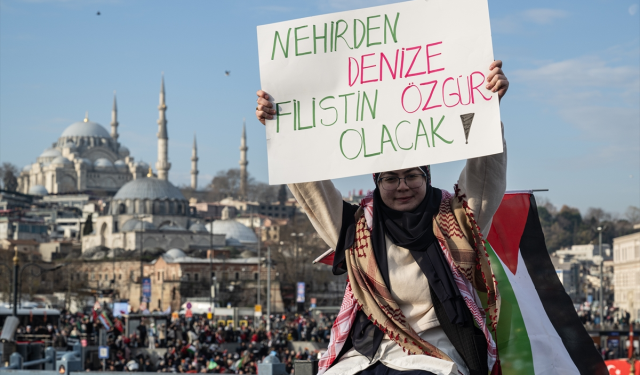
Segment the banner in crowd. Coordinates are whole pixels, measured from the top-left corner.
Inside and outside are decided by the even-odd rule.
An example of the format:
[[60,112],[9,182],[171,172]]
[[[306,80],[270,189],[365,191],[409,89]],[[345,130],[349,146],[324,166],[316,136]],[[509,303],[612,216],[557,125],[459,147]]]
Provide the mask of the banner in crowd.
[[269,174],[269,183],[274,184],[314,181],[465,159],[503,152],[498,96],[486,89],[489,67],[494,58],[487,0],[416,0],[407,2],[318,16],[259,26],[258,39],[261,86],[271,97],[277,111],[276,117],[266,122]]
[[151,279],[149,278],[143,278],[142,281],[142,288],[143,302],[149,303],[151,299]]

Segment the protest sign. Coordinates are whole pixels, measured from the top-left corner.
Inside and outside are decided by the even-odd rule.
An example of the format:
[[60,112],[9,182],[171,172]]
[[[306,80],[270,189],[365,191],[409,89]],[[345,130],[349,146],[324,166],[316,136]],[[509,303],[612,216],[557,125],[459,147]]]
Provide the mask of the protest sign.
[[503,152],[498,95],[486,89],[486,80],[493,57],[487,0],[415,0],[407,2],[318,16],[259,26],[258,36],[261,88],[269,94],[278,114],[266,122],[269,174],[271,184],[315,181],[452,161]]

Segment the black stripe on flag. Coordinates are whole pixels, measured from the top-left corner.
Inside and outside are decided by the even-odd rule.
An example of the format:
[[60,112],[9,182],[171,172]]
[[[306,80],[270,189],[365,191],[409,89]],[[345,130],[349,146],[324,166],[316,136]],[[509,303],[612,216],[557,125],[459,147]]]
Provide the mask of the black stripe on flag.
[[556,273],[546,247],[544,236],[538,215],[535,199],[531,194],[530,199],[530,206],[526,224],[520,243],[521,254],[529,274],[536,288],[544,308],[551,322],[561,339],[571,358],[582,375],[608,375],[609,373],[601,356],[596,349],[593,341],[580,321],[572,302],[565,290]]

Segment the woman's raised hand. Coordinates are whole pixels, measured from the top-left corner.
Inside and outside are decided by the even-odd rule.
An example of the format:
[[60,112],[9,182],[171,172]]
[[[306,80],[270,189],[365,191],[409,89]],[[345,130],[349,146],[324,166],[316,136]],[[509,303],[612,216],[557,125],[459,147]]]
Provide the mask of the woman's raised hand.
[[509,82],[502,69],[502,60],[495,60],[490,66],[490,72],[487,78],[487,82],[486,89],[490,90],[493,92],[498,92],[499,100],[505,95],[507,91],[509,86]]
[[273,104],[269,100],[269,95],[262,90],[257,91],[258,100],[257,98],[256,116],[259,121],[265,126],[265,119],[272,119],[276,112],[273,108]]

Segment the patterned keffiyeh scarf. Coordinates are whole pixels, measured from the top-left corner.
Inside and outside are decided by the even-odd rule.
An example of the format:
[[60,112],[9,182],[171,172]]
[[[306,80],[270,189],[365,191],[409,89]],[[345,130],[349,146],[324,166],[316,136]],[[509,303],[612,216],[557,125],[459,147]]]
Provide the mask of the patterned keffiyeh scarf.
[[[373,222],[372,196],[367,196],[361,203],[362,210],[356,225],[356,237],[353,246],[346,251],[345,257],[349,279],[342,306],[334,325],[328,350],[321,359],[319,365],[319,374],[324,373],[331,365],[347,339],[357,311],[361,309],[374,324],[409,354],[423,354],[450,361],[449,357],[436,347],[420,338],[410,325],[385,284],[375,259],[371,242],[371,229]],[[432,222],[434,232],[460,291],[478,326],[483,332],[487,340],[489,369],[493,368],[497,358],[497,349],[485,320],[485,312],[477,292],[486,293],[491,328],[495,331],[499,314],[500,298],[488,255],[484,247],[482,236],[472,213],[456,185],[456,196],[444,191],[439,211]],[[494,370],[499,370],[499,365]]]

